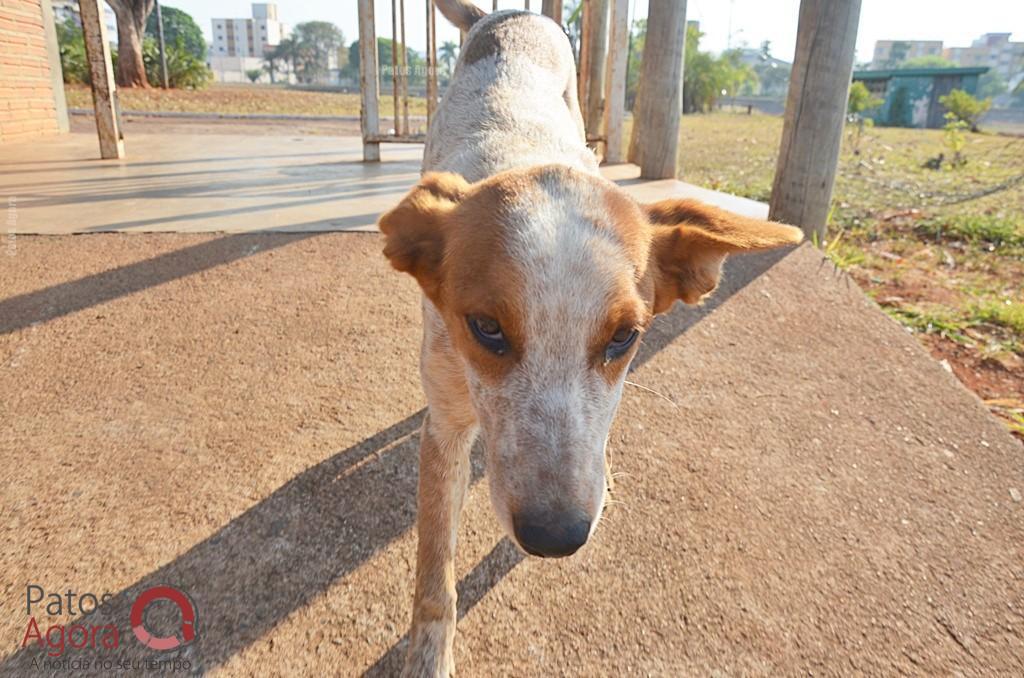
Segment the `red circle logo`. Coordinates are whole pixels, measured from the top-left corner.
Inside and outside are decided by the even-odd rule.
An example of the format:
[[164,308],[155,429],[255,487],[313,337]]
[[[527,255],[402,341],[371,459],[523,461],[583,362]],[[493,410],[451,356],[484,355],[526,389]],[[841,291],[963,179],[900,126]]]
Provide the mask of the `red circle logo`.
[[[186,594],[176,588],[164,585],[152,587],[142,592],[133,603],[130,614],[130,621],[133,633],[143,645],[155,650],[164,651],[188,644],[196,638],[196,609]],[[160,599],[170,600],[178,606],[182,620],[181,629],[181,637],[175,636],[155,636],[149,633],[144,624],[144,611],[149,604]]]

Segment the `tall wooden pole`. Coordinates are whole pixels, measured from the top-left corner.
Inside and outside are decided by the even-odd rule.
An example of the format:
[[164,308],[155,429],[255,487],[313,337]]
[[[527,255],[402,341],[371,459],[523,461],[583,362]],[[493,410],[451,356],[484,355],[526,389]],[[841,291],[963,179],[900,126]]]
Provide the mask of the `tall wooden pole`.
[[641,77],[634,111],[629,160],[641,166],[641,177],[651,179],[676,178],[681,115],[686,26],[686,0],[675,0],[671,2],[653,2],[649,5],[646,40],[643,52]]
[[379,95],[377,41],[375,33],[374,0],[358,0],[358,6],[361,100],[361,113],[360,118],[363,141],[363,162],[380,162],[380,142],[367,139],[375,139],[379,134]]
[[166,49],[161,6],[159,0],[154,1],[157,16],[158,36],[158,45],[161,62],[161,67],[162,85],[164,89],[169,89],[169,80],[166,55]]
[[801,0],[796,51],[787,100],[783,132],[770,203],[770,219],[800,226],[809,237],[817,236],[820,242],[824,236],[838,160],[853,64],[861,0]]
[[402,131],[400,113],[400,96],[399,77],[398,54],[399,54],[397,24],[397,11],[396,0],[391,0],[392,47],[391,51],[392,85],[393,112],[394,122],[394,130],[396,135],[401,135]]
[[562,24],[562,17],[563,11],[562,0],[542,0],[542,14],[551,18],[560,25]]
[[580,93],[587,136],[593,138],[604,136],[601,132],[605,83],[605,70],[607,59],[608,25],[609,17],[607,0],[586,0],[584,21],[585,28],[581,48],[581,74],[584,84],[580,89]]
[[625,111],[625,100],[629,30],[628,12],[629,8],[629,0],[610,0],[611,10],[605,89],[604,113],[605,147],[604,160],[608,163],[620,163],[624,161],[623,142],[623,127]]
[[123,137],[121,131],[111,54],[102,11],[99,0],[79,0],[80,12],[87,58],[89,63],[91,86],[101,157],[105,159],[122,159],[125,154]]

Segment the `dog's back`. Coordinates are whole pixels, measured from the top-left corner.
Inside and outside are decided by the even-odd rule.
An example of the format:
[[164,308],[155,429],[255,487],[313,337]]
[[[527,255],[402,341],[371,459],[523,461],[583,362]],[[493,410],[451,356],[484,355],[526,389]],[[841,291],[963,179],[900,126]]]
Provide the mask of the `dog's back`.
[[463,30],[468,30],[450,85],[429,128],[423,171],[452,171],[473,182],[513,167],[558,163],[596,174],[597,161],[587,146],[577,98],[575,62],[568,39],[558,25],[546,17],[523,11],[503,11],[488,15],[463,0],[437,0],[443,15]]

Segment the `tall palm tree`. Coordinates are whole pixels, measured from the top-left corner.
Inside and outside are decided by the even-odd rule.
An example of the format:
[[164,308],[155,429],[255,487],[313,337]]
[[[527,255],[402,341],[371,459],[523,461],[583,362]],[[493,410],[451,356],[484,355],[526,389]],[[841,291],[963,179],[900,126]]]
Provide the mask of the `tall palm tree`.
[[455,61],[457,57],[458,45],[452,41],[445,41],[440,48],[439,53],[441,59],[445,65],[448,79],[452,76]]

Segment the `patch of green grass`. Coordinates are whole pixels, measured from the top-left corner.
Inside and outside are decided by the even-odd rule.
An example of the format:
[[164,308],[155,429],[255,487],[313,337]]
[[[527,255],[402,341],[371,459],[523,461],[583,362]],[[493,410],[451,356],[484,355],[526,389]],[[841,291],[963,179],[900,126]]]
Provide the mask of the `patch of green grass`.
[[882,306],[885,312],[901,324],[916,332],[927,334],[936,334],[964,345],[971,346],[976,343],[963,332],[970,324],[957,319],[946,313],[935,311],[927,311],[906,306]]
[[1006,301],[1002,302],[990,301],[975,308],[973,315],[978,321],[986,322],[1004,327],[1020,335],[1024,335],[1024,303]]
[[998,249],[1011,249],[1024,248],[1024,219],[1019,218],[1015,219],[996,215],[978,214],[961,214],[946,218],[933,218],[920,221],[915,228],[920,234],[933,237],[937,240],[961,240],[976,245],[989,245]]

